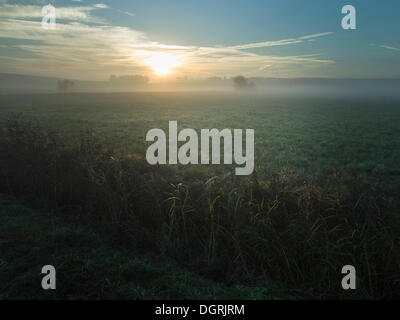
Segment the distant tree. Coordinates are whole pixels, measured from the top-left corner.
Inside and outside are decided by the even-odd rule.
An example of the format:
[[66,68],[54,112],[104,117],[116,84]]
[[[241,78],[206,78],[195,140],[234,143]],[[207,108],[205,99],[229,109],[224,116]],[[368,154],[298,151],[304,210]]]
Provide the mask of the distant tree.
[[63,80],[58,80],[57,83],[57,89],[60,91],[64,92],[68,91],[72,91],[74,88],[74,82],[70,80],[65,79]]
[[232,78],[234,85],[235,88],[239,90],[246,90],[253,89],[255,88],[255,84],[249,81],[248,79],[241,75],[239,75]]
[[111,75],[109,79],[110,84],[111,83],[114,83],[115,82],[117,77],[115,75]]

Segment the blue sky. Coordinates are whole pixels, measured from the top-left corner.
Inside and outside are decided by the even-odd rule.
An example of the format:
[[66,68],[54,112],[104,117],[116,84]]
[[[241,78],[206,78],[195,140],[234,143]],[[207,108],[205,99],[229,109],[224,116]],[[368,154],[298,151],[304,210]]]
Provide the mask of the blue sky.
[[[195,1],[159,0],[145,1],[107,0],[89,1],[53,0],[10,1],[0,0],[0,71],[94,79],[106,79],[111,74],[144,74],[154,78],[229,76],[240,74],[248,76],[285,77],[400,78],[400,0],[354,0],[344,1],[298,0],[262,1],[246,0],[211,0]],[[57,10],[57,30],[43,30],[41,26],[42,14],[40,9],[50,1]],[[341,26],[341,8],[347,4],[353,5],[357,11],[357,30],[343,30]]]

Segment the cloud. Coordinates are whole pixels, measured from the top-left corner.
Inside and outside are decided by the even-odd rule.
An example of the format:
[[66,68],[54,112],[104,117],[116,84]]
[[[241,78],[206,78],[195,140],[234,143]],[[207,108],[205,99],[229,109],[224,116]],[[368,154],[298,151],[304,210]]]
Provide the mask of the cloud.
[[116,11],[127,15],[133,17],[135,16],[135,14],[127,11],[118,10],[118,8]]
[[279,56],[252,53],[247,49],[292,45],[332,34],[331,32],[320,33],[282,40],[214,47],[206,46],[188,46],[165,44],[150,39],[146,33],[129,28],[109,25],[94,15],[95,10],[106,8],[101,3],[94,6],[57,7],[57,26],[55,30],[44,30],[41,26],[41,6],[23,5],[0,5],[0,38],[20,39],[17,45],[13,45],[14,50],[32,54],[28,59],[16,55],[0,56],[0,65],[19,72],[60,76],[72,78],[105,79],[111,74],[135,73],[140,74],[152,74],[152,70],[144,62],[159,52],[163,52],[176,57],[177,65],[174,69],[176,76],[200,77],[234,75],[241,73],[248,76],[299,76],[304,70],[334,63],[333,59],[323,59],[319,54]]
[[290,45],[299,43],[303,42],[303,40],[313,39],[315,38],[333,34],[333,32],[324,32],[326,33],[321,33],[304,36],[297,38],[280,40],[276,41],[270,41],[254,43],[227,47],[225,49],[241,50],[248,49],[259,48],[277,46]]
[[257,48],[286,45],[294,44],[302,42],[301,40],[295,39],[285,39],[287,40],[271,41],[261,42],[257,43],[253,43],[228,47],[230,49],[235,49],[239,50]]
[[109,6],[105,4],[95,4],[94,7],[97,8],[101,9],[105,9],[109,8]]
[[297,39],[303,40],[312,39],[320,37],[330,35],[334,33],[332,32],[323,32],[325,33],[320,33],[304,36]]
[[391,50],[400,51],[400,48],[398,48],[390,46],[385,45],[381,45],[381,47],[387,49]]

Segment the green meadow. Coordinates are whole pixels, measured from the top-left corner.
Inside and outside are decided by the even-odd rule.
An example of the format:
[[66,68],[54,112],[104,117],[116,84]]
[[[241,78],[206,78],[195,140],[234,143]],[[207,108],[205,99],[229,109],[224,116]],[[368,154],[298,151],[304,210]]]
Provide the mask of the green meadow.
[[[346,97],[292,96],[206,92],[158,93],[139,93],[0,95],[0,190],[5,200],[1,202],[0,269],[7,271],[1,275],[0,298],[136,298],[140,299],[167,298],[322,299],[388,299],[400,297],[400,100]],[[146,161],[146,133],[153,128],[168,130],[168,120],[178,120],[178,128],[255,129],[255,172],[249,177],[235,176],[230,165],[181,165],[149,166]],[[42,292],[40,288],[40,267],[51,262],[61,270],[57,293]],[[341,288],[342,265],[354,265],[357,271],[357,291],[346,291]],[[25,255],[31,248],[38,251],[38,255]],[[150,280],[146,282],[137,273],[147,274]],[[30,283],[28,292],[23,294],[26,283]]]

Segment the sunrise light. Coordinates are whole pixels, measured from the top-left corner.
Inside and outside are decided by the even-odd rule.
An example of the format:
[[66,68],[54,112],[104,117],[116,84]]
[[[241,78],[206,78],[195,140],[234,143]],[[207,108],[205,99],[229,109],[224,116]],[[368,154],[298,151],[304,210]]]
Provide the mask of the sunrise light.
[[168,75],[171,71],[171,69],[178,65],[178,57],[168,53],[162,52],[152,52],[149,57],[144,60],[144,64],[151,67],[158,76],[163,76]]

